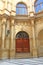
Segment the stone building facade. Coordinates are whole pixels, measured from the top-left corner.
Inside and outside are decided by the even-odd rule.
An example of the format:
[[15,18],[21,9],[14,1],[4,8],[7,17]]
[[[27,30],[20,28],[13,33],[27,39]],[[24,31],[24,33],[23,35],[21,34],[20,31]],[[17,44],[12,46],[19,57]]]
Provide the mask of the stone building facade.
[[[0,0],[0,59],[3,59],[10,58],[8,59],[13,58],[28,58],[35,57],[39,57],[43,56],[43,11],[36,13],[35,12],[34,5],[36,1],[37,0],[24,0],[26,1],[22,0]],[[21,15],[16,12],[17,4],[19,4],[20,3],[25,5],[27,10],[27,14],[24,13],[23,16],[21,13]],[[25,38],[25,36],[26,36],[26,41],[27,39],[27,37],[28,37],[29,41],[30,42],[25,41],[24,43],[23,39],[24,40],[23,38],[22,42],[24,45],[26,43],[29,48],[26,47],[26,49],[23,45],[24,48],[19,48],[19,46],[18,47],[17,44],[19,45],[20,44],[18,43],[22,44],[21,43],[20,39],[19,42],[17,42],[15,42],[19,39],[18,38],[21,39],[22,39],[22,37]],[[18,34],[21,33],[21,36],[17,36],[17,34]],[[25,51],[20,51],[20,49],[23,49]],[[26,34],[25,33],[28,35],[28,36],[24,35]],[[28,49],[29,49],[29,51],[25,50]],[[29,47],[28,44],[28,42],[29,43]],[[18,51],[20,52],[17,52]]]

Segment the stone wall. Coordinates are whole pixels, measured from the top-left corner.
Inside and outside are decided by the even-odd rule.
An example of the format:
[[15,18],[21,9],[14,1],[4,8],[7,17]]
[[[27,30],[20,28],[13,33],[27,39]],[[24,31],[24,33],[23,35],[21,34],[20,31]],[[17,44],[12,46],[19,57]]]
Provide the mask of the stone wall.
[[[38,42],[40,41],[38,39],[41,35],[42,34],[43,36],[43,33],[41,33],[39,34],[40,31],[43,30],[43,17],[35,17],[34,12],[34,4],[35,0],[32,0],[32,3],[31,0],[27,1],[29,0],[25,0],[25,3],[24,0],[20,1],[22,0],[15,0],[17,1],[13,0],[14,1],[10,0],[0,0],[0,5],[2,4],[2,6],[0,6],[0,54],[0,59],[13,58],[24,58],[22,57],[26,58],[33,57],[43,56],[43,51],[42,53],[43,47],[43,42],[42,44]],[[16,34],[20,31],[24,31],[28,33],[30,42],[30,53],[19,53],[21,54],[17,53],[16,52]],[[17,16],[16,13],[16,7],[17,3],[20,3],[18,2],[22,2],[26,4],[28,10],[28,14],[27,16],[23,15],[25,16]],[[38,15],[41,13],[38,14],[38,12],[36,16]]]

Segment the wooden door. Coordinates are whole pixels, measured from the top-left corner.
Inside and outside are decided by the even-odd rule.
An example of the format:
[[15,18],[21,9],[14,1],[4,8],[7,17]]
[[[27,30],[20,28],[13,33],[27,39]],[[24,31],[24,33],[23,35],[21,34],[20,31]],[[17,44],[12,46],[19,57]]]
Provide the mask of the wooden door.
[[20,53],[25,52],[30,52],[30,50],[29,39],[25,39],[19,38],[21,39],[16,39],[16,52]]
[[18,34],[16,36],[16,52],[19,53],[17,52],[21,53],[30,52],[30,46],[29,37],[27,33],[23,31],[22,31],[18,32]]

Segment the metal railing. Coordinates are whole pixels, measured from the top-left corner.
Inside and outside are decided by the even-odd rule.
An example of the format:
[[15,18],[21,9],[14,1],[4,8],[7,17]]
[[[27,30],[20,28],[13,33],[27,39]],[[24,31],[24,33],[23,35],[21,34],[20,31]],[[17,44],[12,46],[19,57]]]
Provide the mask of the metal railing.
[[38,4],[35,4],[35,12],[37,13],[43,11],[43,2],[42,2]]

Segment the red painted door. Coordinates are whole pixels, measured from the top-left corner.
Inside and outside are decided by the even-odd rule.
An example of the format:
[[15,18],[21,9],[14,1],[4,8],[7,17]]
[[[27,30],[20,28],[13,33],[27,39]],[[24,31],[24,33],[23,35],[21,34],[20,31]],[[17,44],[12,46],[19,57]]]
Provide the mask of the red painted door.
[[29,39],[25,39],[21,38],[20,39],[16,39],[16,52],[21,52],[19,53],[24,52],[30,52],[30,50]]

